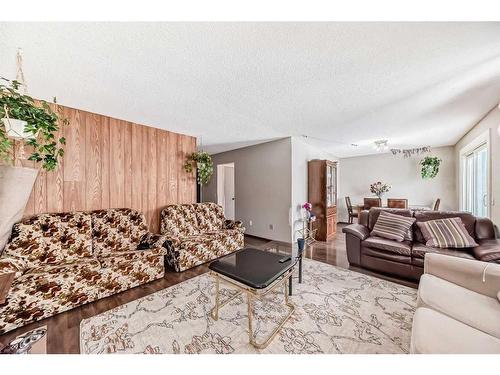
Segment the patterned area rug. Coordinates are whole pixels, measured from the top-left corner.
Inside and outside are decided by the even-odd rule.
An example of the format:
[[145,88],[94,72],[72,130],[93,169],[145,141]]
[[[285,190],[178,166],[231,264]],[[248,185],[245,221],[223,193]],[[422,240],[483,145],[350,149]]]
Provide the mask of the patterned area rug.
[[[82,353],[295,353],[407,353],[409,349],[412,319],[416,303],[416,290],[362,274],[311,260],[305,258],[303,284],[294,283],[294,293],[290,300],[296,305],[294,314],[266,349],[258,350],[248,344],[248,330],[246,297],[240,296],[221,308],[218,321],[214,321],[209,314],[214,302],[215,284],[207,273],[82,321],[80,328],[80,348]],[[254,322],[255,335],[261,342],[288,309],[278,302],[283,301],[283,290],[266,296],[266,303],[255,303],[257,318]],[[236,291],[222,283],[224,299],[229,297]]]

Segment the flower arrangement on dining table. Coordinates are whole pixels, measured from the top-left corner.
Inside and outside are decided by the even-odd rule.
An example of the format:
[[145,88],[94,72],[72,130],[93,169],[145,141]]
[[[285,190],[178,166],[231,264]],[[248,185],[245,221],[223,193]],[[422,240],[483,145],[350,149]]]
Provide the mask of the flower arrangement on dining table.
[[389,192],[389,191],[391,188],[391,186],[382,182],[378,181],[379,182],[372,183],[370,186],[370,192],[374,194],[379,198],[381,198],[383,194]]

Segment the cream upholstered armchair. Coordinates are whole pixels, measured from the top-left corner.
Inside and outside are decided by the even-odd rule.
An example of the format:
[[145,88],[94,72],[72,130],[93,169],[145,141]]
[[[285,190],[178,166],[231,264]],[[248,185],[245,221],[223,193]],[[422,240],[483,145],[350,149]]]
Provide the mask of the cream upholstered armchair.
[[240,221],[226,220],[224,216],[222,207],[214,203],[197,203],[193,204],[170,205],[164,208],[161,213],[161,234],[167,238],[166,246],[167,250],[166,260],[169,266],[178,272],[191,268],[243,248],[244,244],[244,233],[245,229]]
[[418,293],[417,309],[413,321],[411,344],[411,353],[448,353],[452,354],[469,353],[485,354],[490,353],[500,353],[500,264],[483,262],[438,254],[425,254],[424,274],[421,278]]

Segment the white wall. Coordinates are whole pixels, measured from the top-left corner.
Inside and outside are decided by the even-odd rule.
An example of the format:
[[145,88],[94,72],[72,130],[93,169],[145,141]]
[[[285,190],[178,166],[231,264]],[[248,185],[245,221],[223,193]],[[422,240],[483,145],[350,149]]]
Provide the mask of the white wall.
[[292,236],[292,241],[295,241],[296,237],[295,231],[302,228],[302,225],[300,221],[302,213],[300,208],[303,203],[308,201],[308,161],[315,159],[338,160],[337,157],[318,148],[309,144],[300,137],[292,137],[292,214],[292,221],[293,225]]
[[439,173],[434,179],[427,180],[421,179],[419,162],[424,156],[415,156],[406,159],[399,155],[394,156],[390,153],[379,154],[339,159],[339,192],[338,209],[339,221],[347,221],[347,213],[345,201],[345,196],[350,196],[353,204],[362,203],[364,197],[373,197],[369,190],[370,184],[377,181],[387,183],[392,186],[391,190],[383,196],[383,204],[387,198],[407,198],[410,205],[420,205],[431,206],[436,198],[441,198],[441,210],[458,210],[456,183],[456,163],[454,146],[442,147],[432,149],[432,153],[426,155],[439,156],[442,160]]
[[[243,221],[247,234],[280,241],[290,242],[291,232],[289,214],[290,210],[292,185],[291,170],[291,138],[279,140],[212,155],[214,163],[214,174],[209,184],[203,188],[203,200],[217,202],[217,169],[216,165],[234,162],[235,184],[235,219]],[[269,229],[271,224],[275,229]]]
[[[496,106],[492,111],[475,126],[455,145],[455,156],[457,161],[456,166],[456,182],[457,186],[460,186],[460,176],[459,172],[460,162],[460,150],[465,147],[477,137],[487,131],[490,133],[490,145],[491,167],[491,186],[492,204],[490,217],[495,224],[500,225],[500,136],[497,128],[500,126],[500,110]],[[456,205],[459,206],[459,201],[460,197],[457,194],[457,201]]]

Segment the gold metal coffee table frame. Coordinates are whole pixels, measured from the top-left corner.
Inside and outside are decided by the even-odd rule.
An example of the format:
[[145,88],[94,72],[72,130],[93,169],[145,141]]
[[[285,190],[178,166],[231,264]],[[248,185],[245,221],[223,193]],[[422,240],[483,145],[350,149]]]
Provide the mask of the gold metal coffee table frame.
[[[217,321],[219,316],[219,310],[228,303],[243,293],[247,294],[248,321],[249,343],[257,349],[263,349],[267,347],[291,316],[295,310],[295,306],[289,300],[288,286],[289,278],[291,277],[295,267],[294,265],[269,286],[263,289],[254,289],[214,271],[209,272],[214,277],[216,286],[215,304],[210,313],[212,318]],[[268,337],[263,342],[259,343],[254,339],[253,328],[253,300],[258,299],[264,303],[263,297],[280,286],[283,287],[285,305],[290,309],[289,313],[281,321]],[[220,282],[223,281],[235,287],[240,290],[221,304],[220,300]]]

